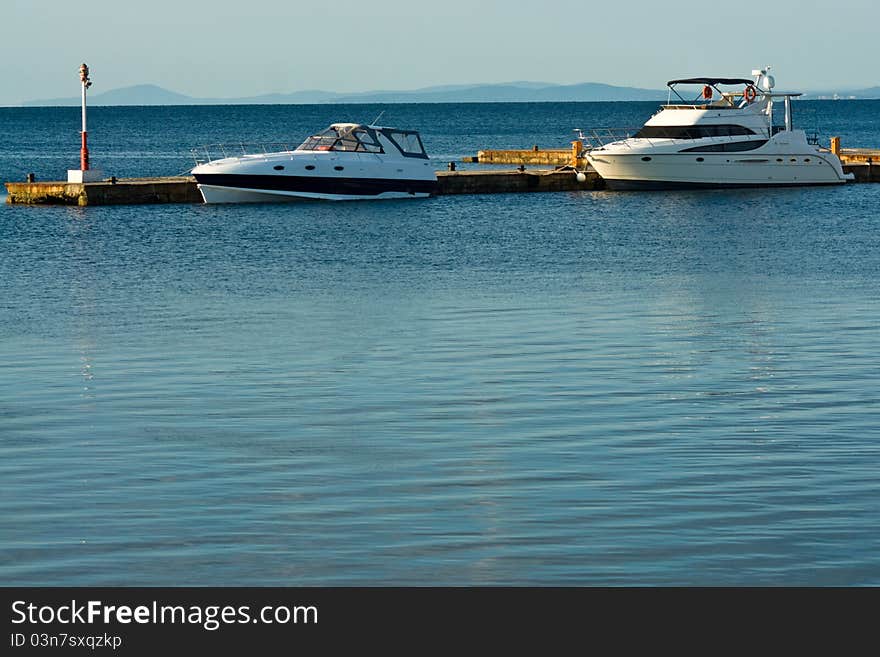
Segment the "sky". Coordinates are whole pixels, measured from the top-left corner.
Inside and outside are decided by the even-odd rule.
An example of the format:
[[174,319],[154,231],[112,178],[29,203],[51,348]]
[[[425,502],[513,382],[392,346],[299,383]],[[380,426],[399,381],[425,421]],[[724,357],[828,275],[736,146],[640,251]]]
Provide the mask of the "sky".
[[16,105],[26,100],[78,96],[78,66],[84,60],[91,67],[94,93],[148,82],[194,97],[236,97],[314,89],[343,92],[413,89],[435,85],[527,81],[569,84],[589,82],[662,89],[668,79],[701,75],[748,76],[752,70],[772,63],[779,90],[833,90],[880,85],[878,64],[880,5],[876,0],[736,0],[724,3],[690,0],[633,1],[547,0],[249,0],[0,0],[0,52],[6,81],[0,88],[0,105]]

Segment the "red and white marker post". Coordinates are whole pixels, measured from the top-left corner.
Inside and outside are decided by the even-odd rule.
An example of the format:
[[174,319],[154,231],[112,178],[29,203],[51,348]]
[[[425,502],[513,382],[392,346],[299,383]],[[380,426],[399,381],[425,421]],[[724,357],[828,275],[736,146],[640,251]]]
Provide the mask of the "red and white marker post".
[[89,152],[87,142],[87,90],[92,84],[89,75],[89,66],[84,62],[80,67],[79,71],[81,84],[82,104],[82,125],[81,136],[80,169],[68,170],[68,182],[79,183],[99,181],[103,178],[103,172],[90,169],[89,158]]
[[85,171],[89,170],[89,153],[87,143],[87,103],[86,98],[87,90],[92,84],[89,78],[89,69],[87,64],[83,63],[80,68],[80,77],[82,88],[82,128],[81,135],[82,139],[81,148],[81,170]]

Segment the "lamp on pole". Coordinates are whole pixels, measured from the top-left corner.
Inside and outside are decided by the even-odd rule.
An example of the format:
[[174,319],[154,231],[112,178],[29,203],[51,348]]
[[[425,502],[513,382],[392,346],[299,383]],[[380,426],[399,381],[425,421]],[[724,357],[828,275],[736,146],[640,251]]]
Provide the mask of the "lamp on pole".
[[81,143],[81,170],[86,172],[89,168],[89,153],[87,143],[87,104],[86,102],[87,90],[92,84],[89,75],[89,68],[86,63],[82,63],[79,70],[82,89],[82,120]]
[[87,90],[92,84],[89,76],[90,72],[87,64],[83,63],[79,68],[79,73],[81,85],[82,109],[81,143],[80,160],[80,169],[68,169],[68,183],[79,183],[96,182],[101,180],[104,172],[90,168],[90,158],[87,141],[88,134],[87,129]]

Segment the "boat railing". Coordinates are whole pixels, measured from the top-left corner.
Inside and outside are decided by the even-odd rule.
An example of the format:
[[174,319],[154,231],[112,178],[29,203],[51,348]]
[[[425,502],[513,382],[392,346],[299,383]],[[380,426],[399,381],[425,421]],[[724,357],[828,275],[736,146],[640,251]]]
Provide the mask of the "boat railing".
[[[584,151],[600,148],[615,142],[625,142],[633,137],[642,127],[635,128],[597,128],[589,130],[589,134],[585,133],[581,130],[581,136],[585,146]],[[653,141],[649,138],[640,138],[640,139],[653,145]]]
[[289,152],[295,149],[298,145],[294,145],[284,142],[238,142],[236,143],[222,143],[210,144],[191,149],[191,154],[197,166],[216,160],[234,157],[240,157],[250,155],[262,155],[279,152]]
[[636,130],[617,128],[595,128],[582,133],[582,137],[585,146],[585,150],[589,150],[602,147],[610,143],[627,139],[631,137],[635,134]]

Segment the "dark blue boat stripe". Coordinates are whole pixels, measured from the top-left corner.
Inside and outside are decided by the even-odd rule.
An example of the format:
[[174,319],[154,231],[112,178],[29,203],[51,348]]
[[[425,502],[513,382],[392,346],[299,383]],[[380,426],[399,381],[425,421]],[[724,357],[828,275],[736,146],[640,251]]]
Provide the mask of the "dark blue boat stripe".
[[212,174],[195,174],[196,181],[200,184],[216,186],[262,190],[330,194],[368,196],[374,196],[387,192],[420,193],[433,193],[437,182],[430,180],[415,180],[351,178],[333,177],[272,175]]

